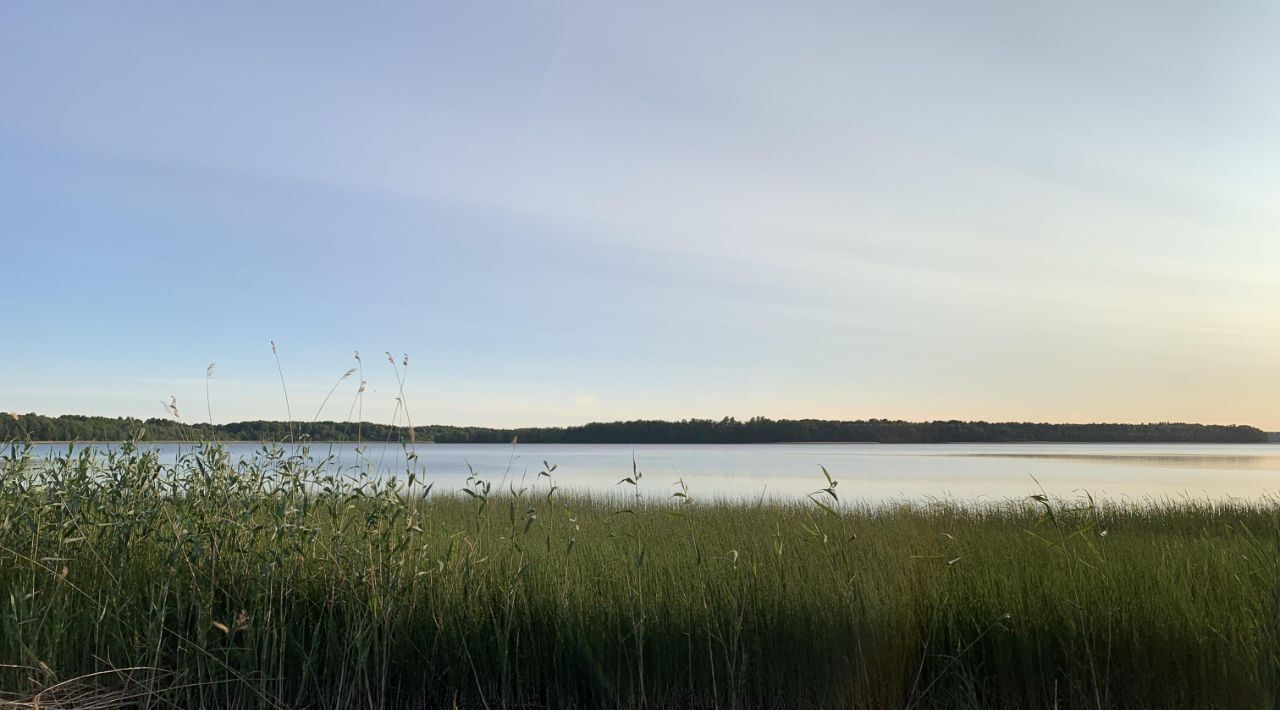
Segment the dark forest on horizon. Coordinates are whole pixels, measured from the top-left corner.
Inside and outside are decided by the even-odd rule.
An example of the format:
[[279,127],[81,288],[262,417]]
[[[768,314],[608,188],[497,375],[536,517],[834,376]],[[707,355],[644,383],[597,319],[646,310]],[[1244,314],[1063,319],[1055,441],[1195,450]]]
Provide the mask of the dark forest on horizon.
[[[677,421],[643,420],[597,423],[566,427],[499,428],[432,425],[414,427],[412,439],[419,443],[483,443],[632,444],[852,443],[997,443],[1020,442],[1109,443],[1267,443],[1268,433],[1253,426],[1176,423],[1123,424],[1115,423],[1067,424],[966,421],[913,422],[881,419],[850,421],[805,419],[799,420],[775,420],[759,417],[744,420],[730,419],[692,419]],[[189,424],[170,419],[64,415],[55,417],[27,414],[0,416],[0,441],[117,441],[134,438],[149,441],[228,441],[277,442],[306,439],[312,441],[399,441],[411,439],[407,427],[375,423],[251,421],[222,424]]]

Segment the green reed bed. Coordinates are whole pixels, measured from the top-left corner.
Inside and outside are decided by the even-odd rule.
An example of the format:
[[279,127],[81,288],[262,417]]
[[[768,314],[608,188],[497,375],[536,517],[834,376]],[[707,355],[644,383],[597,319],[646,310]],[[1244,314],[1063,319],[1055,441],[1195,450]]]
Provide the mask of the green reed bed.
[[786,707],[1116,707],[1271,707],[1280,687],[1280,506],[1271,501],[1220,504],[1194,501],[1124,505],[1035,498],[981,506],[941,503],[866,507],[818,475],[813,499],[742,504],[698,499],[695,489],[672,495],[635,472],[610,497],[566,496],[554,488],[553,466],[524,490],[502,490],[476,477],[461,491],[432,490],[419,475],[391,481],[333,474],[303,450],[267,448],[251,462],[235,463],[217,446],[196,447],[175,468],[127,444],[107,456],[81,452],[38,460],[16,445],[0,463],[0,688],[7,701],[43,707]]

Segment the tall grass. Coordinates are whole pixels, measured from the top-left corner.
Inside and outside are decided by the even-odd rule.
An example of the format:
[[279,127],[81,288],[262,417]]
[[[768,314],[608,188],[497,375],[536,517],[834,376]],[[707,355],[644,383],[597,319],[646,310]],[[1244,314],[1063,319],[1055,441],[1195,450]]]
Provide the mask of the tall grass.
[[128,443],[104,455],[76,449],[40,460],[16,443],[0,461],[0,684],[8,700],[41,706],[235,707],[667,707],[784,708],[1271,707],[1280,677],[1280,507],[1274,501],[1121,504],[1057,501],[1042,494],[1000,504],[851,505],[829,478],[811,500],[746,504],[698,499],[696,488],[653,491],[636,468],[614,496],[561,495],[551,463],[523,490],[475,474],[462,491],[433,491],[409,465],[396,481],[333,468],[301,448],[264,447],[255,458],[236,462],[218,445],[194,446],[172,467]]

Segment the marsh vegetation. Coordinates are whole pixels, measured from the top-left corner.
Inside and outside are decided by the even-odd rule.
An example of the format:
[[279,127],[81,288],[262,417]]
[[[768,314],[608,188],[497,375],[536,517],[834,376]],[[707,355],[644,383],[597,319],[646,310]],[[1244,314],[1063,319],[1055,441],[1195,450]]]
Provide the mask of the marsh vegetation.
[[1028,497],[983,505],[944,502],[864,505],[816,469],[813,495],[786,502],[741,503],[700,498],[695,487],[658,485],[639,468],[621,472],[615,496],[563,495],[551,462],[521,488],[477,472],[461,490],[436,490],[406,447],[404,475],[388,479],[335,468],[302,447],[265,446],[257,457],[234,460],[218,445],[195,445],[173,465],[128,442],[107,452],[86,449],[40,458],[22,444],[11,445],[0,463],[0,687],[6,700],[42,707],[89,706],[295,708],[418,707],[1008,707],[1269,707],[1280,683],[1280,505],[1274,501],[1125,504],[1048,497],[1029,481]]

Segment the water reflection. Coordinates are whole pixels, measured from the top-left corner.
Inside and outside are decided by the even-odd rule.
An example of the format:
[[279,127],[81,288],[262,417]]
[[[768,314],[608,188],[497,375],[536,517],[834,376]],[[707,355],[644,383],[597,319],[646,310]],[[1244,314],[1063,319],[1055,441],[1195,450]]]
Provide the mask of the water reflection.
[[[840,482],[842,496],[863,501],[954,499],[993,500],[1027,496],[1043,486],[1051,493],[1064,496],[1084,492],[1103,498],[1138,500],[1169,498],[1258,498],[1275,492],[1280,468],[1280,445],[1030,444],[887,445],[869,444],[693,445],[417,445],[415,458],[407,459],[404,447],[379,443],[357,447],[352,444],[312,444],[309,454],[332,468],[378,476],[403,475],[411,470],[435,485],[435,490],[458,490],[473,472],[493,482],[496,488],[547,486],[538,475],[546,463],[556,465],[555,480],[562,490],[612,495],[624,493],[617,482],[631,474],[633,462],[644,474],[642,492],[649,498],[667,498],[684,479],[694,499],[754,500],[762,498],[799,500],[824,485],[819,466],[824,465]],[[192,450],[192,445],[149,444],[167,464]],[[225,445],[235,459],[254,455],[263,448],[257,444],[233,443]],[[38,446],[38,453],[66,453],[66,444]],[[98,444],[100,450],[114,445]]]
[[1091,463],[1162,467],[1184,467],[1206,469],[1249,469],[1280,470],[1280,456],[1249,455],[1159,454],[1051,453],[1018,453],[987,453],[939,454],[945,456],[959,456],[997,458],[1036,459],[1058,459]]

